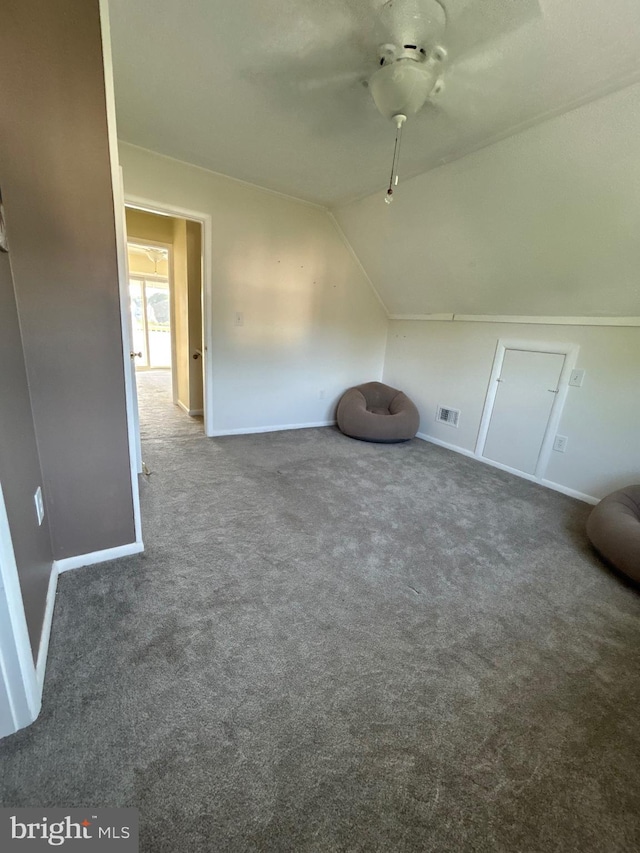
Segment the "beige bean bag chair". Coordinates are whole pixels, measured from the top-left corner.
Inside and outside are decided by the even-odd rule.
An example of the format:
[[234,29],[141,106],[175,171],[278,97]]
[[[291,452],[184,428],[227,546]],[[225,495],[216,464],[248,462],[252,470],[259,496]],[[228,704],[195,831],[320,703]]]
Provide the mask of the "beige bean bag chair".
[[347,435],[361,440],[379,442],[397,442],[409,440],[415,436],[419,425],[419,414],[415,405],[403,392],[379,382],[369,382],[347,390],[340,400],[337,409],[337,423],[340,430]]
[[587,523],[587,535],[594,546],[604,558],[620,571],[636,581],[640,581],[640,485],[631,485],[608,495],[592,510]]

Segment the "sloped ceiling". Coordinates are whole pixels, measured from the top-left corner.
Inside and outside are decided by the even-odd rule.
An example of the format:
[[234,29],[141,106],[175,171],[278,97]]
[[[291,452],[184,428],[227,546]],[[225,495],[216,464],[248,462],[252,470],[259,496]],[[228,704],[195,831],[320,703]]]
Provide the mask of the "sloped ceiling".
[[[384,0],[192,0],[182,4],[167,0],[109,0],[119,135],[123,140],[228,175],[332,207],[383,188],[389,174],[394,130],[377,112],[363,83],[376,68],[377,47],[386,37],[378,16]],[[444,88],[436,107],[428,106],[406,126],[401,171],[403,177],[416,175],[640,78],[640,2],[631,0],[442,0],[449,19],[442,41],[450,50]],[[423,0],[394,0],[395,6],[418,10]]]
[[384,203],[383,191],[337,210],[337,219],[391,314],[482,314],[576,316],[640,316],[640,84],[634,85],[460,159],[402,183],[391,206]]

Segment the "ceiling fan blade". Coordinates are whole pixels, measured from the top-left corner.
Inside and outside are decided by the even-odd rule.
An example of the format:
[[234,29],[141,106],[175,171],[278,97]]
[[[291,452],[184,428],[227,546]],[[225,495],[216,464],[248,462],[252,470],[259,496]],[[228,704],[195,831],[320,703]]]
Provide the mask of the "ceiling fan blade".
[[512,122],[519,109],[519,93],[536,72],[544,52],[544,38],[543,23],[541,19],[532,19],[517,30],[504,33],[490,44],[486,43],[450,64],[431,97],[432,102],[452,117],[469,123],[486,122],[488,127],[501,113],[509,112]]
[[442,0],[447,9],[447,27],[443,38],[451,60],[481,48],[525,26],[533,21],[542,19],[542,12],[538,0],[489,0],[465,0],[452,4],[446,0]]
[[303,77],[291,82],[299,89],[304,92],[310,92],[332,88],[339,90],[342,88],[357,84],[365,85],[367,81],[367,75],[360,70],[345,70],[345,71],[314,77]]

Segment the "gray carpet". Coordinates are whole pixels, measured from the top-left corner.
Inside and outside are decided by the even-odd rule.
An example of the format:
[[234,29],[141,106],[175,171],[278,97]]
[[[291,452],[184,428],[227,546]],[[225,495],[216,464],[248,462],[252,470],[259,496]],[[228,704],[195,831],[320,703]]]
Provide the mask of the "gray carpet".
[[429,444],[377,445],[356,442],[329,428],[208,440],[196,433],[168,440],[148,435],[144,456],[153,473],[142,484],[146,554],[65,574],[60,579],[42,715],[33,726],[0,744],[2,801],[12,805],[130,805],[140,808],[144,853],[190,851],[468,851],[596,853],[640,850],[640,598],[636,590],[607,570],[590,550],[583,533],[588,506]]
[[151,441],[202,435],[204,434],[202,417],[190,417],[181,409],[172,403],[171,371],[167,369],[155,369],[151,370],[136,371],[136,382],[139,405],[140,423],[140,434],[143,443]]

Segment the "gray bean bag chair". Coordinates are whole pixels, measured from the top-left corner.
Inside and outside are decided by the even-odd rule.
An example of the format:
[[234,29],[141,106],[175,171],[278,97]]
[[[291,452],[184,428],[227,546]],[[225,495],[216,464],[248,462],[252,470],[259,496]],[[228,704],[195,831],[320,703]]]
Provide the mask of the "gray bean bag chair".
[[415,436],[419,425],[419,414],[415,405],[403,392],[379,382],[370,382],[348,389],[339,401],[337,412],[337,423],[340,430],[348,436],[362,440],[377,442],[397,442],[409,440]]
[[587,523],[587,534],[591,542],[601,555],[617,569],[636,581],[640,581],[640,485],[631,485],[608,495],[592,510]]

